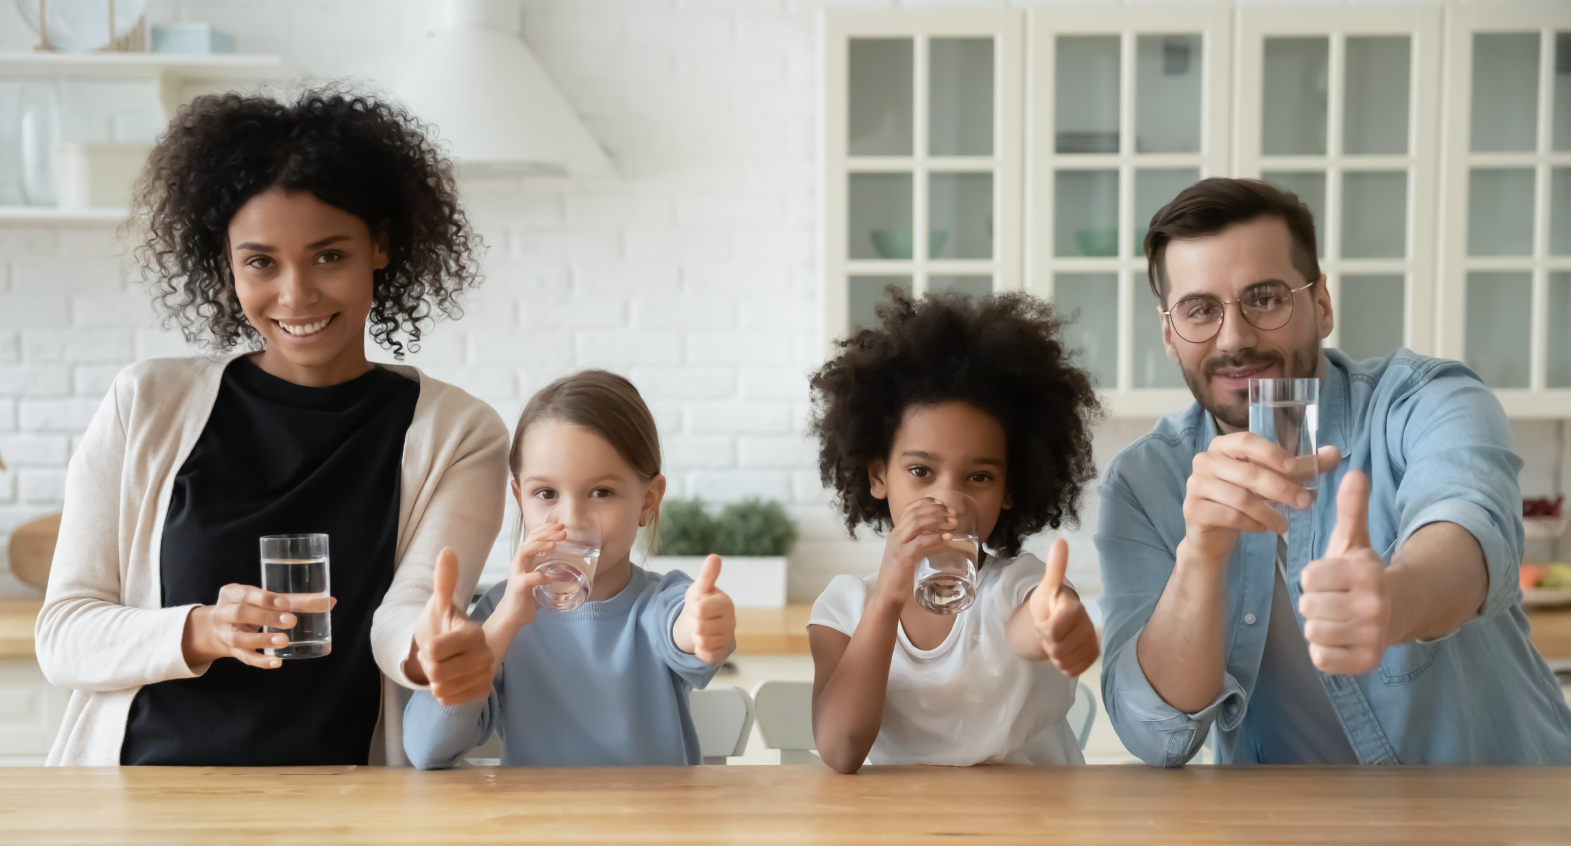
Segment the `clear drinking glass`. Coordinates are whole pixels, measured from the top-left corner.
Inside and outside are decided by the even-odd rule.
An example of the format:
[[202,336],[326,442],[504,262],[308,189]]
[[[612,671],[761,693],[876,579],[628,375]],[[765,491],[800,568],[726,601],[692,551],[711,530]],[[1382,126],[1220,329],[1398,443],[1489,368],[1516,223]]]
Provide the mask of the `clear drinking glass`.
[[950,532],[952,538],[947,549],[921,560],[915,574],[915,595],[920,606],[930,612],[943,615],[959,614],[975,602],[977,585],[977,564],[981,547],[975,520],[976,505],[970,497],[957,491],[939,491],[928,496],[948,506],[956,513],[957,524]]
[[[1317,489],[1318,469],[1316,456],[1318,432],[1318,395],[1319,379],[1250,379],[1249,384],[1250,431],[1279,445],[1297,460],[1297,469],[1293,476],[1313,498]],[[1277,508],[1280,512],[1283,506],[1278,502]]]
[[555,544],[553,549],[542,554],[537,558],[534,571],[548,576],[549,582],[534,589],[536,600],[543,607],[562,612],[577,610],[589,600],[602,544],[601,528],[597,516],[591,513],[568,515],[553,510],[543,521],[562,523],[566,529],[567,539]]
[[329,536],[325,534],[293,534],[260,537],[262,590],[282,595],[288,600],[288,611],[296,616],[296,625],[288,629],[263,627],[263,632],[283,632],[290,640],[285,647],[264,649],[264,654],[282,659],[313,658],[329,655],[332,647],[330,610],[332,605],[329,577]]

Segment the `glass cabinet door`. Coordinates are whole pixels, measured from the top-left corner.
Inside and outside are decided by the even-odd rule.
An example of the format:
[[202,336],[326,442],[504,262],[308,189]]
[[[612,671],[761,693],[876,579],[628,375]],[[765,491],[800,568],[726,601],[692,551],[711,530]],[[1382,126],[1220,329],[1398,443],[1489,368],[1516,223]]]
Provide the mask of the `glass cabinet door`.
[[1334,329],[1326,343],[1355,359],[1385,356],[1403,346],[1433,353],[1430,320],[1435,219],[1433,194],[1438,170],[1438,147],[1432,133],[1413,129],[1431,125],[1437,114],[1441,13],[1439,9],[1337,9],[1245,9],[1240,11],[1239,175],[1258,178],[1296,195],[1315,217],[1318,260],[1332,300]]
[[1032,178],[1027,235],[1028,283],[1033,292],[1050,297],[1070,323],[1065,335],[1118,414],[1165,414],[1192,402],[1177,364],[1166,355],[1157,299],[1149,289],[1143,242],[1152,214],[1202,177],[1227,173],[1230,11],[1204,7],[1142,7],[1138,15],[1116,10],[1057,7],[1031,12],[1032,98],[1027,104]]
[[1451,151],[1447,159],[1443,259],[1445,264],[1441,327],[1445,355],[1465,361],[1496,393],[1512,416],[1571,416],[1571,279],[1571,6],[1557,5],[1538,8],[1453,8],[1447,54],[1456,57],[1452,75],[1462,88],[1450,100],[1457,105],[1443,130]]
[[827,16],[826,106],[826,264],[830,273],[826,334],[827,341],[875,324],[877,308],[893,289],[916,296],[942,292],[976,296],[1019,285],[1020,110],[1003,106],[1017,101],[1022,72],[1020,12],[1003,11],[962,14],[835,12]]

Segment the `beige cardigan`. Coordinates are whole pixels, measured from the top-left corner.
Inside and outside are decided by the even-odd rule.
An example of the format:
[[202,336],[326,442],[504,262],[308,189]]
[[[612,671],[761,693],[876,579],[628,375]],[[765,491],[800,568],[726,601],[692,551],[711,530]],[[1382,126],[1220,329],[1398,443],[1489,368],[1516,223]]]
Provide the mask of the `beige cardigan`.
[[[180,643],[189,607],[161,608],[160,541],[175,477],[204,429],[230,356],[217,359],[198,357],[146,360],[121,371],[69,462],[64,512],[43,608],[36,623],[36,652],[43,672],[51,683],[73,689],[61,729],[48,758],[48,765],[118,765],[130,705],[141,685],[202,675],[208,666],[188,667]],[[461,390],[431,378],[410,366],[384,365],[421,385],[403,449],[395,577],[373,620],[371,636],[375,660],[384,674],[382,712],[370,755],[371,763],[405,764],[400,725],[411,682],[402,674],[416,619],[431,594],[433,564],[442,546],[455,549],[462,569],[455,601],[465,602],[472,592],[503,519],[507,480],[508,431],[494,409]]]

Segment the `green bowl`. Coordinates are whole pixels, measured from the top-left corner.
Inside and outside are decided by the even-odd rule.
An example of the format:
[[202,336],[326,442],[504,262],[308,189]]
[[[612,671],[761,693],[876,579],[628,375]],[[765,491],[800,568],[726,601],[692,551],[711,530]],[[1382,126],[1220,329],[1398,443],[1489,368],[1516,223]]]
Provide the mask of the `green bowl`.
[[[914,254],[913,233],[910,228],[872,230],[870,237],[876,251],[882,259],[909,260]],[[937,258],[947,244],[948,232],[943,229],[931,229],[929,235],[929,258]]]
[[1117,255],[1118,230],[1115,226],[1106,228],[1092,228],[1075,230],[1075,241],[1082,255],[1096,257],[1111,257]]

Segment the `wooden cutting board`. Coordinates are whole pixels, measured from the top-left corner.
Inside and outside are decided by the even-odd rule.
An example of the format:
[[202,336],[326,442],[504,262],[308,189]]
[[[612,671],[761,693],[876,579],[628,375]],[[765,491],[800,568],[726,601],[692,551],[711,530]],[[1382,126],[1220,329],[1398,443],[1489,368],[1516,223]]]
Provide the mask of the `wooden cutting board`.
[[23,525],[12,533],[9,548],[9,561],[13,573],[18,580],[39,590],[45,589],[60,527],[61,515],[55,514]]

